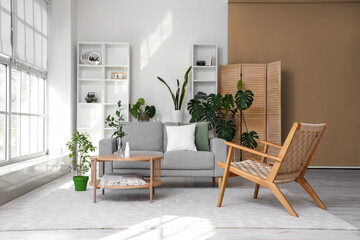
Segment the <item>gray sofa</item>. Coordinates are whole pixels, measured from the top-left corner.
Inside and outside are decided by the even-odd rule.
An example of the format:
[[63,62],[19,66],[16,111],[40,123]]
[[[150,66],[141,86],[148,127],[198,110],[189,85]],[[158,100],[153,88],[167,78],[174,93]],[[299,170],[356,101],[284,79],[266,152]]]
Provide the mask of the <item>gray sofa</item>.
[[[161,175],[165,177],[170,176],[192,176],[223,177],[223,169],[217,166],[217,161],[226,161],[227,153],[227,148],[223,139],[215,138],[209,138],[210,151],[166,151],[167,143],[167,138],[165,126],[174,126],[179,125],[176,123],[148,122],[125,122],[124,130],[127,134],[123,139],[124,144],[129,141],[131,154],[155,154],[163,156],[161,163]],[[145,176],[149,176],[149,162],[106,162],[105,169],[105,173],[127,173],[134,172],[143,174]],[[116,139],[111,138],[100,140],[99,147],[99,154],[113,154],[117,149]],[[100,173],[102,173],[102,164],[100,164]]]

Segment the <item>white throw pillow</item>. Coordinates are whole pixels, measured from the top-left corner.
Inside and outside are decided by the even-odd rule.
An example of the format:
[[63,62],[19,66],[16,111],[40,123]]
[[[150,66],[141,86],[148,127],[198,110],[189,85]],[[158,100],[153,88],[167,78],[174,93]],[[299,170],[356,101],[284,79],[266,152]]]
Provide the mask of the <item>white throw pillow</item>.
[[196,124],[189,124],[191,125],[177,126],[166,126],[167,136],[167,151],[175,151],[184,150],[193,151],[197,151],[195,143],[195,130]]

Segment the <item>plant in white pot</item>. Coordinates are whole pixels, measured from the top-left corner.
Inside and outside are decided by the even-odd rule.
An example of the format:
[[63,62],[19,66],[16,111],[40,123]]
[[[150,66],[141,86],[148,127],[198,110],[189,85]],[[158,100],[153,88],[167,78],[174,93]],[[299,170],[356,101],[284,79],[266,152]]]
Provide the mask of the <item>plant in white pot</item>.
[[90,137],[88,133],[80,133],[77,131],[75,131],[72,136],[71,140],[66,144],[70,152],[69,156],[72,160],[72,166],[73,170],[76,170],[76,176],[73,177],[76,192],[77,191],[85,191],[86,189],[89,177],[87,176],[83,176],[83,174],[87,173],[91,167],[91,163],[89,159],[90,157],[89,152],[95,151],[96,147],[91,143]]
[[172,120],[176,122],[181,122],[183,119],[183,112],[181,108],[182,106],[185,95],[186,87],[188,83],[188,76],[190,72],[192,67],[190,66],[188,70],[186,72],[184,77],[184,81],[180,91],[180,83],[178,79],[177,80],[177,88],[175,96],[174,94],[168,85],[162,78],[158,76],[158,80],[165,84],[169,91],[171,95],[174,105],[174,110],[172,113]]

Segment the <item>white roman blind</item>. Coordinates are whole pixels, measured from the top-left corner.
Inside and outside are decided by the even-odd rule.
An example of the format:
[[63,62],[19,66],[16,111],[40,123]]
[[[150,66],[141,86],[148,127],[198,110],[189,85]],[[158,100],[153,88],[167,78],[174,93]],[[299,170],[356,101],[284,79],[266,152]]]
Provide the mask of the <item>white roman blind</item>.
[[47,44],[48,40],[47,33],[47,0],[13,0],[14,6],[13,5],[14,13],[14,26],[15,30],[14,34],[15,38],[15,49],[14,58],[21,61],[45,70],[47,69]]
[[11,38],[11,0],[0,0],[0,52],[5,55],[10,56],[12,55]]

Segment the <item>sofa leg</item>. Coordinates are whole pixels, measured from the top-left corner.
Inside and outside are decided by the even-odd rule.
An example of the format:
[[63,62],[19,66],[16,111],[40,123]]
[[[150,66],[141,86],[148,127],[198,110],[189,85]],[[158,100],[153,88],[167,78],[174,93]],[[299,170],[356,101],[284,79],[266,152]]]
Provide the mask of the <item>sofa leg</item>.
[[212,177],[212,181],[213,185],[215,185],[216,179],[215,177]]
[[218,182],[218,188],[221,188],[221,185],[223,177],[219,177],[217,178]]

